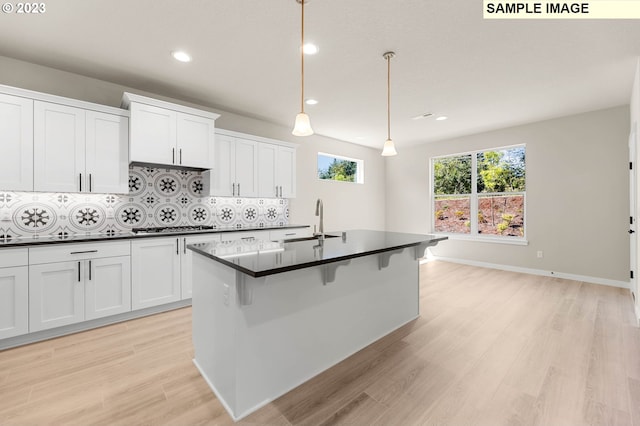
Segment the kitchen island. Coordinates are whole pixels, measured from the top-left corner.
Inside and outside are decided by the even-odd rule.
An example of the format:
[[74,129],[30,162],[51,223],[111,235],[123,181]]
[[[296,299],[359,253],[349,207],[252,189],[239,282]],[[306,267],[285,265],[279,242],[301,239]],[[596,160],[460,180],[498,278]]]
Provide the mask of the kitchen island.
[[196,366],[234,420],[238,420],[401,326],[419,316],[419,259],[423,257],[427,247],[435,245],[447,237],[362,230],[327,235],[325,239],[309,238],[285,241],[247,240],[189,245],[193,252],[193,337]]

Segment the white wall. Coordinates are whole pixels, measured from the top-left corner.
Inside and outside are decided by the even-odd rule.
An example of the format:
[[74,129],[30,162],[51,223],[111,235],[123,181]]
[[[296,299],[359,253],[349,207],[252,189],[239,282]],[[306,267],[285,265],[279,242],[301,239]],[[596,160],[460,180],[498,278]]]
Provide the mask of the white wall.
[[[216,127],[299,144],[297,159],[297,199],[290,201],[290,222],[298,224],[313,224],[317,222],[315,215],[315,200],[322,197],[325,208],[325,230],[360,229],[385,229],[385,168],[383,159],[376,150],[317,135],[302,138],[291,136],[291,129],[218,109],[210,108],[112,83],[0,56],[0,84],[18,87],[111,106],[119,107],[123,92],[127,91],[216,112],[222,115],[216,122]],[[317,179],[316,155],[320,151],[365,160],[365,185],[336,182],[322,182]]]
[[[432,250],[435,255],[459,259],[591,277],[625,283],[629,281],[628,197],[628,151],[629,107],[619,107],[610,109],[566,117],[403,149],[401,154],[387,161],[387,203],[386,220],[388,230],[425,233],[431,231],[431,215],[429,191],[429,161],[433,156],[526,143],[527,200],[526,223],[529,245],[523,246],[454,240],[443,242]],[[544,256],[541,260],[536,257],[537,250],[543,250]]]

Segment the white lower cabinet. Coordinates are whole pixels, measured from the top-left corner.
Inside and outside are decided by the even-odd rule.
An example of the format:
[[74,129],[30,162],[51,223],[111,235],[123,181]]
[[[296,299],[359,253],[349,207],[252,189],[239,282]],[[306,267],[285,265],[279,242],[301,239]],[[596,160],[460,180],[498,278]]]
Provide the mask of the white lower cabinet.
[[180,241],[181,237],[169,237],[167,238],[151,238],[132,242],[132,309],[140,309],[160,305],[181,300]]
[[28,333],[29,332],[28,301],[28,254],[27,249],[7,249],[2,251],[0,262],[0,339],[12,337]]
[[131,259],[129,255],[120,257],[100,258],[93,260],[85,261],[85,284],[85,319],[89,320],[131,311]]
[[[131,311],[130,278],[130,246],[128,242],[84,245],[80,244],[30,249],[29,284],[29,330],[33,332]],[[61,258],[74,260],[60,262]]]

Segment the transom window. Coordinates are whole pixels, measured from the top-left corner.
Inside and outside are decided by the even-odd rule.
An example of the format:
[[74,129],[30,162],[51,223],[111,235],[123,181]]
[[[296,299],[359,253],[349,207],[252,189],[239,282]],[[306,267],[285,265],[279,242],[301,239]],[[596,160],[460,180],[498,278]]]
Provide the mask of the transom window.
[[434,232],[451,234],[524,240],[526,235],[525,228],[525,201],[526,197],[525,145],[519,145],[433,158],[431,162],[432,190],[432,228]]
[[364,183],[364,161],[357,159],[331,154],[319,152],[317,159],[318,178],[322,180],[331,180],[345,182]]

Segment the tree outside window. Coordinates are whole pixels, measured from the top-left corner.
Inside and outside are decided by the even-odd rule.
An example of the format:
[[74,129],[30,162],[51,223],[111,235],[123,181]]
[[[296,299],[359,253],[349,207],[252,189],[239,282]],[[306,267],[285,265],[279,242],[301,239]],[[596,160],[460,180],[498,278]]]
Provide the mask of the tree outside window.
[[525,146],[515,146],[435,158],[432,160],[433,192],[433,231],[454,234],[487,235],[497,237],[525,238]]

